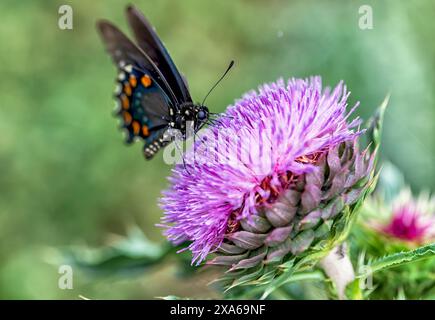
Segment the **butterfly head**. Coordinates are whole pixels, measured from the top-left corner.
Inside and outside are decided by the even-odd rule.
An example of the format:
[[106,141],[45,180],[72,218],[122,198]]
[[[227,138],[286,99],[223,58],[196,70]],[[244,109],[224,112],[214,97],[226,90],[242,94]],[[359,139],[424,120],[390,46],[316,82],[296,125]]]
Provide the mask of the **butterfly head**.
[[207,107],[203,105],[197,107],[195,115],[196,117],[196,122],[199,122],[197,123],[202,125],[201,126],[207,122],[209,117],[209,111]]
[[194,124],[195,133],[197,131],[208,121],[209,117],[209,111],[207,107],[203,105],[196,105],[190,104],[182,107],[180,112],[181,120],[184,124],[189,121],[192,121]]

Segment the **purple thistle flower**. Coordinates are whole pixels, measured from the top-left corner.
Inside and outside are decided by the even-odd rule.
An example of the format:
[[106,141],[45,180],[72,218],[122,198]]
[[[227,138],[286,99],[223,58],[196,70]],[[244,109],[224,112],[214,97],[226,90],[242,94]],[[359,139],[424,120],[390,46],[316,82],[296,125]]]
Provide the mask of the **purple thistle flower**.
[[431,199],[426,195],[422,194],[418,200],[413,199],[409,190],[405,190],[399,197],[393,207],[393,210],[390,219],[387,224],[386,224],[377,228],[384,233],[393,238],[409,242],[422,243],[435,239],[435,198]]
[[[346,110],[349,93],[341,81],[334,89],[322,88],[321,77],[313,77],[309,79],[290,79],[286,85],[282,79],[260,87],[259,92],[251,91],[226,110],[217,123],[201,133],[201,138],[185,156],[188,170],[182,165],[176,165],[169,180],[172,186],[162,194],[161,206],[165,214],[161,221],[166,235],[175,245],[190,240],[189,248],[193,254],[193,261],[199,263],[221,246],[225,238],[251,249],[258,248],[257,241],[272,246],[287,238],[293,227],[281,222],[279,214],[268,216],[269,221],[275,227],[281,224],[284,228],[277,228],[265,236],[256,234],[250,238],[249,232],[239,231],[242,221],[253,222],[258,228],[261,208],[271,208],[284,202],[295,206],[306,215],[297,228],[302,230],[316,224],[325,212],[312,211],[325,199],[329,200],[347,190],[371,171],[371,165],[357,159],[363,158],[354,147],[356,139],[362,132],[358,128],[360,119],[347,120],[357,105],[348,112]],[[353,162],[345,165],[338,147],[346,142],[346,151]],[[305,190],[297,199],[286,191],[297,188]],[[348,192],[346,205],[359,197],[358,192]],[[327,164],[330,178],[323,181],[324,174],[319,174]],[[323,192],[323,183],[328,185],[328,192]],[[350,175],[349,171],[351,165],[355,167]],[[331,204],[329,215],[335,210]],[[336,210],[344,207],[337,204]],[[245,223],[243,230],[249,230]]]

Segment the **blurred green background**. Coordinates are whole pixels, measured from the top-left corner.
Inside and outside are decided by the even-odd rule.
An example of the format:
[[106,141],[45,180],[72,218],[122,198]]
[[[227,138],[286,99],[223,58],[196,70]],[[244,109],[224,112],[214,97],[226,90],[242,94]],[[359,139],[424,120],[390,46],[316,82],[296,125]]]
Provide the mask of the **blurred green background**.
[[[114,298],[150,298],[167,295],[213,297],[202,276],[177,279],[175,267],[169,263],[160,268],[151,268],[133,277],[90,277],[79,272],[74,273],[74,290],[59,290],[58,285],[57,249],[74,245],[102,246],[115,235],[124,235],[129,227],[137,224],[153,241],[162,242],[161,230],[154,226],[162,214],[157,205],[160,193],[166,186],[170,167],[162,162],[162,153],[148,163],[142,157],[140,143],[127,148],[112,116],[112,91],[116,71],[104,49],[95,29],[96,19],[107,18],[127,32],[124,14],[125,1],[1,1],[0,6],[0,66],[1,70],[0,89],[0,298],[32,299],[77,298],[80,294],[93,299]],[[400,168],[415,191],[435,188],[435,44],[433,40],[435,3],[431,1],[279,1],[227,0],[219,1],[186,0],[182,1],[133,1],[156,27],[178,67],[188,78],[193,97],[199,101],[232,59],[236,60],[236,67],[207,101],[213,112],[221,112],[244,92],[279,77],[322,75],[325,84],[333,85],[343,78],[352,92],[351,103],[362,101],[357,113],[366,119],[387,94],[392,93],[386,117],[382,156]],[[73,7],[73,30],[59,30],[58,25],[58,7],[67,3]],[[372,4],[374,19],[373,30],[362,30],[358,28],[359,7],[364,4]]]

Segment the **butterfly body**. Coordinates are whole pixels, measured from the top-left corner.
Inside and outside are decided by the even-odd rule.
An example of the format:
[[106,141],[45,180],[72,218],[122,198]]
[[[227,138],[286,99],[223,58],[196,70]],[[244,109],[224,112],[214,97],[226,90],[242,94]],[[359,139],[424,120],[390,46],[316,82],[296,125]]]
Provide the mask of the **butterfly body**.
[[116,112],[127,132],[126,142],[130,144],[138,139],[144,141],[144,155],[146,159],[150,159],[163,147],[172,141],[165,136],[166,129],[175,129],[181,132],[182,137],[186,138],[188,121],[192,121],[195,132],[199,130],[208,120],[209,114],[207,107],[193,102],[184,79],[179,72],[151,25],[139,11],[130,6],[126,11],[128,21],[135,35],[137,45],[129,40],[119,29],[109,22],[101,20],[98,24],[101,36],[118,69],[115,93],[118,106]]

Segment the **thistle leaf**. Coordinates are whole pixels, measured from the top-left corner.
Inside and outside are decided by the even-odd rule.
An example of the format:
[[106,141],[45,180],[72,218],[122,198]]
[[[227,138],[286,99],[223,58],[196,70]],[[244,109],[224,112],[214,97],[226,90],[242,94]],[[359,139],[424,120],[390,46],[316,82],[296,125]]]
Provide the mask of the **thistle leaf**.
[[369,143],[371,143],[372,144],[371,149],[374,150],[380,145],[382,136],[382,132],[383,122],[385,111],[389,101],[390,95],[389,93],[384,99],[380,106],[378,108],[374,115],[369,121],[368,132],[367,132],[369,139]]
[[368,271],[364,274],[358,276],[363,277],[368,276],[368,272],[372,273],[384,270],[389,268],[394,267],[424,259],[435,258],[435,243],[433,243],[428,245],[420,247],[416,249],[409,251],[402,252],[389,255],[376,260],[369,263],[369,268],[367,268]]
[[262,273],[263,269],[263,266],[259,266],[257,270],[254,270],[254,271],[235,279],[232,284],[228,286],[225,290],[225,292],[226,292],[238,286],[246,285],[251,281],[258,278]]
[[[91,248],[83,247],[69,248],[63,252],[64,259],[69,263],[85,271],[89,272],[93,275],[117,274],[128,275],[137,272],[143,272],[143,270],[157,265],[163,261],[168,255],[178,250],[168,243],[159,244],[150,241],[138,227],[132,227],[128,232],[127,236],[110,245],[99,248]],[[179,256],[180,261],[183,256]]]

